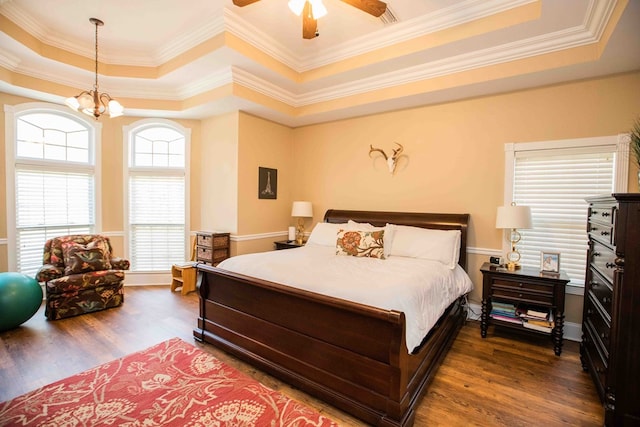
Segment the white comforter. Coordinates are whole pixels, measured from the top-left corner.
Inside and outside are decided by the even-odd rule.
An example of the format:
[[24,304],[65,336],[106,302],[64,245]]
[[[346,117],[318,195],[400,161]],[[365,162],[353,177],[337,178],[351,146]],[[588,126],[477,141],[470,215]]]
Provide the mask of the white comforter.
[[230,258],[219,264],[219,268],[254,277],[379,308],[404,312],[407,326],[406,337],[407,350],[410,352],[417,347],[447,307],[457,298],[473,289],[473,284],[464,270],[459,266],[452,270],[438,262],[406,257],[392,256],[384,260],[335,255],[335,248],[323,246],[306,246],[300,248],[243,255]]

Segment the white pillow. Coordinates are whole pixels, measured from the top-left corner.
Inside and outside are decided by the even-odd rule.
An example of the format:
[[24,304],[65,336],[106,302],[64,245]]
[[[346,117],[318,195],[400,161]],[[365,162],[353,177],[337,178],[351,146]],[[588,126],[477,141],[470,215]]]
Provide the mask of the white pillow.
[[383,230],[385,231],[383,239],[384,248],[383,250],[385,259],[390,256],[391,252],[393,233],[388,224],[384,227],[376,227],[369,223],[359,223],[350,219],[347,224],[349,230],[356,231],[378,231]]
[[306,245],[310,245],[329,246],[334,247],[336,246],[337,238],[338,231],[345,228],[345,224],[336,224],[324,222],[318,222],[313,229],[307,241]]
[[460,230],[438,230],[407,226],[394,225],[388,224],[393,230],[393,237],[390,255],[425,259],[437,261],[441,263],[450,269],[454,269],[459,259],[461,234]]

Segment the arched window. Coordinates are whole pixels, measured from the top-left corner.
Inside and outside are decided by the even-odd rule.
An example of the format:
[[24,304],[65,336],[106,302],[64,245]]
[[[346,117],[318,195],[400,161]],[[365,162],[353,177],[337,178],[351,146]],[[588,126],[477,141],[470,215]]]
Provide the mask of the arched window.
[[125,128],[125,138],[128,142],[128,181],[126,190],[127,196],[126,200],[128,223],[128,256],[131,262],[131,270],[139,272],[154,272],[170,270],[172,264],[185,262],[187,252],[188,233],[186,217],[187,208],[186,171],[189,131],[168,120],[145,120]]
[[7,141],[12,141],[8,151],[9,165],[7,179],[9,191],[15,193],[7,195],[8,207],[10,256],[9,260],[10,268],[25,274],[33,276],[42,264],[43,248],[46,240],[59,235],[93,233],[96,228],[96,130],[100,126],[78,118],[56,106],[42,106],[47,104],[33,103],[7,109]]

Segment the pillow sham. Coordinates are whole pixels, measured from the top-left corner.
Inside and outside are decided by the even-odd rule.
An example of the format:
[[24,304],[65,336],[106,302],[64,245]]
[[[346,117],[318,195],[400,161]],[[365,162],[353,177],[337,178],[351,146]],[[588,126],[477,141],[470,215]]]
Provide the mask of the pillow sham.
[[65,275],[76,274],[94,271],[108,270],[112,267],[110,261],[110,252],[108,246],[105,241],[101,239],[97,239],[85,245],[73,242],[62,243],[63,256],[65,267]]
[[323,222],[318,222],[313,229],[307,241],[306,245],[313,245],[328,246],[335,247],[336,243],[336,237],[339,230],[345,228],[345,223],[338,224]]
[[392,241],[393,233],[388,224],[386,226],[382,227],[373,226],[372,224],[368,223],[359,223],[350,219],[347,224],[348,225],[348,229],[353,230],[376,231],[384,230],[384,257],[389,258],[392,245]]
[[336,246],[336,255],[343,255],[359,257],[367,257],[372,258],[385,259],[384,252],[384,230],[374,231],[350,230],[340,229],[337,235]]
[[459,259],[461,234],[460,230],[441,230],[427,229],[418,227],[395,225],[388,224],[393,231],[393,235],[392,246],[390,252],[391,256],[400,256],[424,259],[438,261],[450,269],[454,269]]

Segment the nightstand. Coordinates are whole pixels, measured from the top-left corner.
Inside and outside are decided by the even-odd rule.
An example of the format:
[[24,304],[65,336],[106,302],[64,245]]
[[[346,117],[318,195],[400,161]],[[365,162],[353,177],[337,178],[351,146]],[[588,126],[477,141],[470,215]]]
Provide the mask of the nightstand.
[[[533,334],[545,334],[550,335],[553,341],[555,354],[559,356],[562,350],[564,316],[565,286],[571,279],[563,272],[557,275],[542,274],[538,269],[524,267],[514,271],[510,271],[503,267],[488,263],[484,263],[480,269],[483,275],[483,292],[481,322],[481,337],[486,338],[488,325],[492,324],[496,326],[510,328]],[[534,322],[528,323],[526,328],[523,321],[518,322],[520,315],[511,320],[508,314],[503,316],[492,311],[492,303],[505,307],[511,306],[525,308],[534,311],[545,311],[550,313],[553,318],[553,327],[548,330],[541,328],[534,328]]]
[[278,241],[274,242],[275,248],[277,250],[279,250],[297,248],[304,246],[304,242],[302,245],[296,244],[298,243],[294,240],[288,241],[290,240],[286,240],[284,241]]

